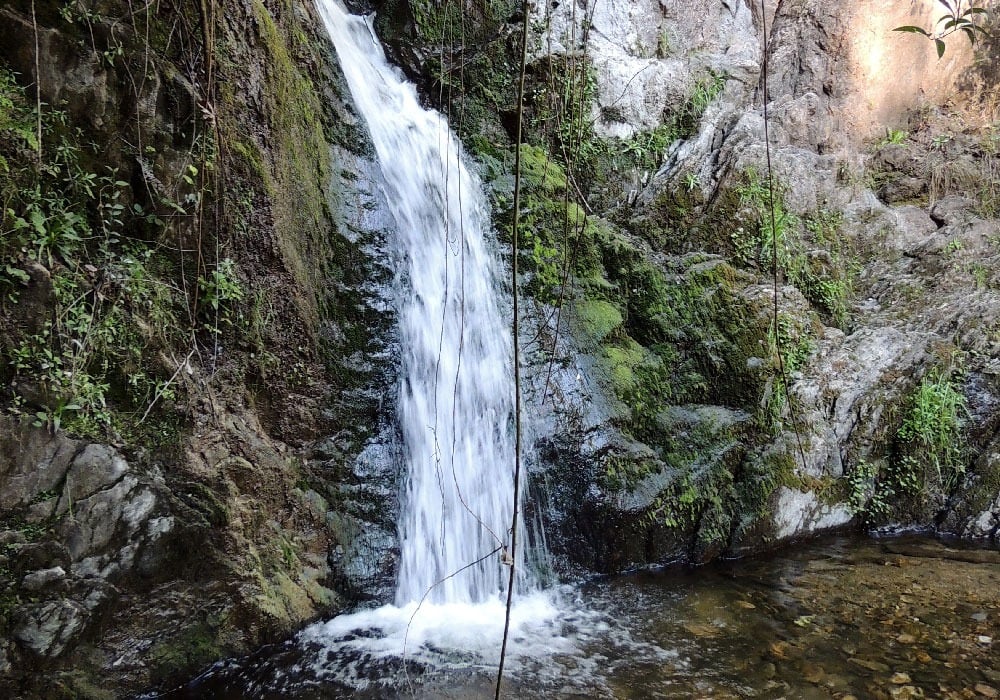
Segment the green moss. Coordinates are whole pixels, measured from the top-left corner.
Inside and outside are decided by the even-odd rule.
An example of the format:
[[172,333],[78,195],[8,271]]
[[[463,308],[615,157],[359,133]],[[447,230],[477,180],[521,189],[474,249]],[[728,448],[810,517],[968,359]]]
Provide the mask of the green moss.
[[220,501],[212,490],[205,485],[195,482],[189,482],[182,491],[185,502],[194,508],[204,517],[207,524],[213,527],[224,527],[229,521],[230,515],[228,507]]
[[[625,138],[603,139],[595,136],[591,111],[596,93],[596,74],[586,60],[578,57],[549,56],[546,61],[537,63],[527,90],[533,99],[529,105],[529,130],[534,140],[547,144],[563,166],[575,174],[575,183],[586,195],[590,204],[601,210],[613,208],[627,194],[624,189],[633,178],[629,175],[653,172],[658,169],[669,146],[679,139],[689,138],[697,129],[704,111],[725,86],[725,77],[709,72],[696,81],[687,100],[665,114],[661,125]],[[613,107],[604,109],[603,119],[611,122],[624,120]]]
[[784,186],[777,181],[774,185],[774,226],[771,217],[771,192],[766,179],[751,168],[735,177],[730,185],[722,187],[710,206],[702,201],[699,189],[667,189],[652,204],[653,215],[636,220],[633,225],[644,237],[669,251],[680,253],[700,249],[723,255],[735,264],[760,274],[769,274],[775,260],[788,281],[798,287],[828,322],[843,328],[848,323],[848,311],[856,277],[860,268],[859,256],[852,243],[841,233],[842,215],[823,209],[799,217],[790,213],[784,199]]
[[647,350],[630,338],[626,337],[614,345],[604,348],[602,357],[613,391],[618,397],[626,400],[633,395],[640,385],[637,371],[650,357]]
[[983,468],[972,475],[967,481],[968,490],[965,496],[967,503],[964,510],[971,516],[976,516],[990,508],[1000,490],[1000,459],[991,459],[987,456],[983,461]]
[[54,683],[54,693],[58,693],[53,700],[64,697],[68,700],[114,700],[116,694],[110,689],[101,686],[103,679],[96,673],[92,676],[88,676],[86,672],[77,670],[66,674],[59,674],[58,678]]
[[846,328],[850,301],[854,293],[855,280],[860,270],[860,256],[855,247],[842,232],[843,218],[842,213],[821,209],[803,217],[803,230],[800,237],[793,242],[795,249],[792,254],[787,273],[790,281],[800,288],[809,301],[816,305],[835,326]]
[[255,144],[246,142],[238,139],[233,139],[228,144],[228,146],[234,156],[241,158],[244,162],[249,171],[258,177],[262,183],[268,183],[271,179],[270,173],[264,162],[264,157],[260,149]]
[[622,326],[623,317],[617,306],[607,301],[599,299],[585,299],[573,305],[573,317],[580,336],[594,343],[600,343]]
[[147,658],[152,677],[156,683],[188,674],[223,656],[223,647],[219,640],[220,620],[214,617],[184,625],[181,631],[167,639],[154,645],[150,650]]
[[[560,304],[566,291],[565,282],[574,287],[578,278],[600,279],[602,275],[596,239],[603,234],[603,226],[597,218],[587,216],[583,209],[568,197],[566,174],[540,147],[522,145],[522,199],[519,234],[520,265],[529,277],[525,290],[529,295],[551,304]],[[494,184],[493,190],[498,227],[508,242],[511,238],[513,206],[511,184],[505,179]],[[513,165],[508,155],[506,165]]]
[[[245,162],[253,182],[260,181],[267,193],[277,235],[275,239],[287,267],[300,287],[306,290],[323,289],[325,256],[317,254],[327,249],[326,240],[329,227],[326,197],[326,189],[330,180],[329,149],[323,122],[323,108],[311,78],[303,71],[292,53],[304,47],[297,46],[304,38],[278,24],[261,0],[253,0],[252,9],[259,31],[259,38],[266,56],[265,97],[269,141],[267,150],[260,144],[247,142],[240,124],[223,119],[220,125],[224,141]],[[306,319],[314,321],[318,318],[318,298],[301,298],[300,310]],[[221,114],[240,114],[236,106],[222,105]],[[223,93],[222,97],[238,102],[238,96]],[[271,159],[270,165],[263,162],[265,152]]]
[[[562,192],[567,186],[566,175],[562,168],[549,155],[543,148],[529,144],[521,144],[521,162],[523,182],[526,187],[536,189],[546,195],[553,195]],[[575,220],[578,215],[575,203],[574,210],[566,215]]]

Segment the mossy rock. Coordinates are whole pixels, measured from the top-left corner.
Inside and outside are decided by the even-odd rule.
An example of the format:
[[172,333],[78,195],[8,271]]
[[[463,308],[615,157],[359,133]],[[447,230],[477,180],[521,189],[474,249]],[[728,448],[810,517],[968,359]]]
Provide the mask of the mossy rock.
[[578,338],[589,344],[600,344],[611,335],[622,327],[624,319],[620,310],[614,303],[600,299],[584,299],[572,304],[572,317],[575,331]]
[[179,633],[154,645],[147,656],[152,678],[157,683],[186,675],[221,657],[225,651],[219,641],[219,620],[211,618],[201,621],[197,621],[183,627]]
[[634,394],[641,384],[641,378],[638,370],[644,365],[656,362],[656,357],[645,348],[631,338],[627,336],[602,349],[601,363],[615,395],[622,399],[626,399]]
[[543,149],[537,146],[528,144],[521,144],[521,160],[522,176],[527,187],[536,188],[549,195],[556,194],[565,190],[567,183],[566,175],[561,166]]

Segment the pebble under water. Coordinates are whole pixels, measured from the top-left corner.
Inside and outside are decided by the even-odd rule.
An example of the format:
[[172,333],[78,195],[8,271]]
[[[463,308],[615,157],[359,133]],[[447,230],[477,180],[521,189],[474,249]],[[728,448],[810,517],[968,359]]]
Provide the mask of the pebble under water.
[[[758,559],[640,573],[569,586],[521,599],[515,611],[503,698],[988,698],[1000,695],[1000,552],[930,539],[909,537],[885,539],[827,539]],[[413,607],[361,611],[309,627],[292,640],[240,660],[225,661],[162,698],[491,698],[502,623],[502,606],[493,603],[474,606],[431,606],[421,610],[405,633]],[[406,636],[406,663],[399,654]]]

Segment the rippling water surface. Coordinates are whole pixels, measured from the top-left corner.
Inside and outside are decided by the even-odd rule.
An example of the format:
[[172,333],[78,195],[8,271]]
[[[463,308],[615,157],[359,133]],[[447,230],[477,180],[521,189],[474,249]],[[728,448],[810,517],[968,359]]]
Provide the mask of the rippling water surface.
[[[981,698],[1000,695],[1000,552],[923,539],[905,538],[877,540],[834,539],[810,544],[763,559],[643,573],[591,582],[522,598],[515,611],[504,698]],[[241,660],[220,664],[169,698],[491,698],[502,623],[502,606],[491,604],[426,606],[410,621],[414,606],[363,611],[311,626],[292,641]]]

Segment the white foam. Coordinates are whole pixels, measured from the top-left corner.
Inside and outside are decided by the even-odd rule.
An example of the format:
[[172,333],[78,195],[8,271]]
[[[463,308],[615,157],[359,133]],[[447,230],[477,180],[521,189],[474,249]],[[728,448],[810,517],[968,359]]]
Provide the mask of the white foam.
[[[497,669],[504,625],[504,603],[499,597],[480,604],[444,603],[383,607],[351,613],[311,626],[299,634],[298,642],[311,653],[307,674],[335,680],[360,689],[373,686],[402,687],[412,682],[415,669],[423,677],[459,672],[493,677]],[[610,671],[627,659],[631,663],[677,660],[676,652],[633,639],[629,631],[616,620],[566,599],[573,589],[565,588],[521,596],[513,604],[505,666],[512,681],[542,688],[587,689],[598,697],[606,687]]]

